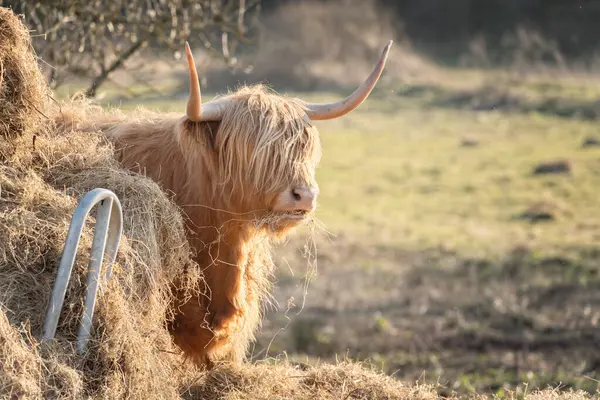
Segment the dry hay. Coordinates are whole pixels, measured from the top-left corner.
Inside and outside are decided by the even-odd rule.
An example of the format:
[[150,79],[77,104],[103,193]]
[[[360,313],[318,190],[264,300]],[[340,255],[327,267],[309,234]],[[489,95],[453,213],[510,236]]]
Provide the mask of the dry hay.
[[[324,364],[299,367],[282,360],[276,360],[271,364],[263,362],[254,365],[234,366],[224,366],[202,376],[195,386],[182,392],[182,398],[189,399],[255,400],[287,399],[292,400],[316,399],[321,400],[422,400],[445,399],[479,399],[498,398],[475,393],[458,395],[441,382],[435,385],[417,382],[403,385],[396,379],[383,375],[375,368],[358,363],[345,361],[334,364]],[[504,390],[504,399],[559,400],[580,400],[596,398],[585,392],[568,389],[549,388],[541,390],[521,391]],[[438,391],[447,393],[441,396]]]
[[[85,134],[64,129],[68,124],[54,122],[85,117],[85,112],[101,112],[77,100],[60,105],[43,101],[48,90],[29,47],[27,33],[21,23],[10,11],[0,8],[0,57],[3,73],[0,114],[2,147],[10,149],[0,163],[0,328],[2,351],[0,355],[0,396],[47,397],[80,397],[90,395],[113,398],[130,397],[179,397],[179,361],[164,322],[170,317],[171,288],[185,268],[194,272],[179,210],[154,182],[122,170],[115,161],[112,146],[99,134]],[[72,214],[81,195],[97,186],[111,189],[119,196],[124,210],[124,235],[112,278],[99,294],[94,321],[94,333],[85,355],[76,355],[73,345],[81,314],[85,277],[92,236],[92,216],[82,237],[55,340],[49,344],[39,344],[46,309]]]
[[386,399],[390,400],[411,399],[434,399],[439,398],[431,385],[406,385],[393,378],[384,376],[372,369],[357,363],[341,362],[336,365],[326,364],[301,368],[292,365],[284,361],[278,361],[273,364],[262,363],[254,365],[237,366],[225,366],[203,376],[196,385],[183,393],[184,398],[195,399],[199,398],[236,400],[305,399],[335,400],[342,399]]
[[[49,90],[39,69],[34,54],[31,50],[31,42],[29,33],[25,26],[21,24],[10,10],[5,8],[0,8],[0,139],[6,137],[13,137],[21,134],[25,131],[34,129],[39,121],[39,112],[43,109]],[[5,150],[0,146],[0,157]]]
[[[6,317],[15,327],[26,322],[24,329],[39,338],[47,305],[70,220],[78,199],[87,191],[96,187],[110,188],[119,196],[125,211],[125,238],[120,247],[118,262],[108,286],[99,297],[95,321],[95,336],[85,357],[75,356],[71,345],[80,319],[85,278],[92,233],[89,227],[84,231],[57,333],[58,352],[69,356],[67,365],[76,370],[67,373],[70,382],[67,387],[103,392],[119,398],[122,390],[135,397],[157,393],[176,394],[176,385],[171,383],[175,374],[165,351],[172,351],[170,338],[163,324],[168,315],[171,285],[186,265],[190,266],[189,251],[184,236],[181,218],[177,209],[153,182],[120,170],[113,160],[111,147],[98,136],[73,133],[62,136],[51,130],[38,134],[35,149],[23,139],[8,165],[0,165],[0,238],[0,301],[6,309]],[[38,368],[49,369],[42,351]],[[50,388],[65,383],[54,383],[41,390],[45,392]],[[80,382],[72,383],[75,374]],[[54,352],[50,352],[49,358],[55,359]],[[68,366],[61,366],[64,373]]]

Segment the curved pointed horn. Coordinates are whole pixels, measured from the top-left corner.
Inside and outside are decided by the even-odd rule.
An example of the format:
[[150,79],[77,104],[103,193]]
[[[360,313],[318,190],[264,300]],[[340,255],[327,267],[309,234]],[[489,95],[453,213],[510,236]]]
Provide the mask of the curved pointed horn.
[[185,47],[188,65],[190,81],[190,93],[187,105],[186,113],[188,118],[193,121],[196,122],[200,121],[201,117],[201,95],[199,81],[195,64],[191,50],[188,42],[186,42]]
[[345,99],[334,103],[324,104],[319,104],[307,103],[307,115],[312,120],[322,120],[333,119],[344,115],[356,109],[369,95],[376,84],[384,68],[393,41],[390,40],[383,51],[378,62],[369,76],[352,94]]
[[207,121],[219,121],[222,119],[224,103],[220,102],[210,102],[203,105],[201,103],[201,94],[199,81],[195,64],[189,44],[186,42],[185,46],[189,72],[190,82],[190,92],[186,112],[187,118],[194,122]]

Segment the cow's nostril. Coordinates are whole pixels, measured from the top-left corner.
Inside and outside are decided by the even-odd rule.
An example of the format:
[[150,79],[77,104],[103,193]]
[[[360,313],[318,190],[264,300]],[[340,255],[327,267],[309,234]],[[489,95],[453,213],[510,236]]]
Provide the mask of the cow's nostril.
[[302,197],[297,191],[293,190],[292,192],[293,196],[296,201],[301,201]]
[[318,190],[313,188],[297,187],[290,190],[289,195],[289,201],[293,203],[293,207],[299,210],[311,211],[314,207]]

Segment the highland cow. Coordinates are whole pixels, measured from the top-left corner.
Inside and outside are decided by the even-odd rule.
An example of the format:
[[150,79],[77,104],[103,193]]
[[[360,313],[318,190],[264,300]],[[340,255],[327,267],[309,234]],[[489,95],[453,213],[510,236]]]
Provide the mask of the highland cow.
[[197,365],[210,367],[218,360],[242,361],[260,323],[262,306],[269,293],[273,265],[270,255],[271,238],[281,237],[310,217],[316,206],[318,190],[314,172],[322,154],[318,131],[310,121],[337,118],[355,109],[367,98],[382,73],[392,43],[390,40],[368,79],[348,98],[333,104],[309,104],[298,99],[281,97],[262,86],[244,87],[233,93],[203,104],[195,64],[189,46],[185,44],[191,84],[186,116],[146,114],[142,117],[93,123],[92,129],[100,129],[115,142],[123,167],[144,173],[174,195],[174,199],[186,216],[190,243],[195,252],[195,260],[203,270],[207,293],[181,300],[170,328],[174,341]]

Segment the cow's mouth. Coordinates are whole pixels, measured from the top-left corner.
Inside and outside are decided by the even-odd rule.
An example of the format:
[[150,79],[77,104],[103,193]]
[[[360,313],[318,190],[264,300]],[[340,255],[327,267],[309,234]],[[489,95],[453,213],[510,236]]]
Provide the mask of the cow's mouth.
[[306,210],[293,210],[295,211],[290,211],[284,212],[281,214],[284,218],[289,219],[304,219],[310,213]]
[[290,221],[295,220],[299,221],[305,219],[310,213],[309,211],[305,210],[297,209],[299,210],[285,211],[277,211],[273,212],[273,216],[278,219],[283,221],[284,220],[288,220]]
[[299,225],[305,222],[308,218],[311,213],[306,210],[294,210],[292,211],[272,211],[270,218],[268,217],[266,221],[265,221],[272,231],[277,232],[284,232],[291,228]]

